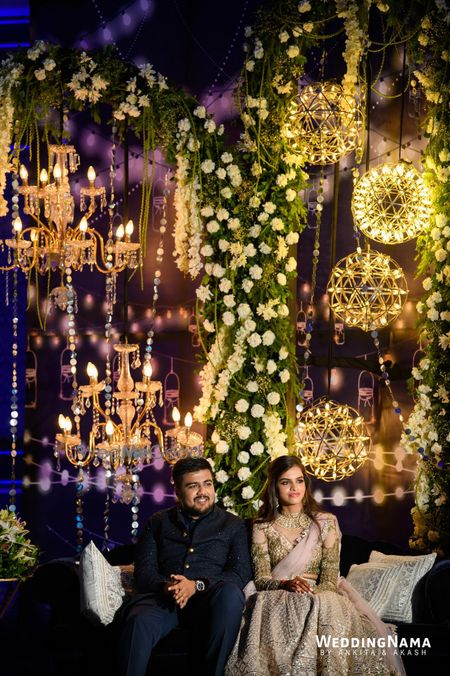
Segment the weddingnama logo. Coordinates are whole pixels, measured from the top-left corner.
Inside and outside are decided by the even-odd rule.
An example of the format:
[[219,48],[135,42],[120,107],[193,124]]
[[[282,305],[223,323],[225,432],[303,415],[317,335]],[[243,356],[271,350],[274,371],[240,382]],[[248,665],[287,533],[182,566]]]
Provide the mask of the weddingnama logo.
[[343,655],[362,654],[371,655],[380,650],[384,656],[387,649],[393,650],[395,654],[402,656],[411,656],[426,655],[427,648],[431,647],[429,638],[412,637],[408,638],[400,638],[396,635],[390,635],[386,637],[337,637],[329,635],[324,635],[320,636],[316,636],[317,647],[322,655],[333,650],[339,650]]

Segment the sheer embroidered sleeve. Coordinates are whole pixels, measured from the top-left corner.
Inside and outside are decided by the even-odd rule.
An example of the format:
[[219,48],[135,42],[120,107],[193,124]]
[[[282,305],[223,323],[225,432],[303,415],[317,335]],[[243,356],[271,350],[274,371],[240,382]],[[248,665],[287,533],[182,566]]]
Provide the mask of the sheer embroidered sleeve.
[[253,529],[252,544],[252,559],[254,571],[254,583],[258,591],[276,589],[280,588],[280,581],[272,579],[271,572],[271,564],[266,533],[267,525],[259,523],[254,525]]
[[317,592],[324,591],[336,591],[339,575],[339,564],[341,535],[337,520],[334,515],[328,514],[326,519],[321,519],[322,543],[322,558],[320,566],[320,571],[318,583],[316,590]]

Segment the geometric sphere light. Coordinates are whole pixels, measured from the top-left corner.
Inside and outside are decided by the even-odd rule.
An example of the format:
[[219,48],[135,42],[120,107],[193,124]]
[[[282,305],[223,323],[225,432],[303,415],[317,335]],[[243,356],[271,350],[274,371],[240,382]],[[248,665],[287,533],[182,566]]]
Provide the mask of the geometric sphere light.
[[346,405],[340,404],[331,400],[322,399],[301,414],[298,420],[295,430],[295,441],[296,453],[300,458],[306,472],[317,478],[327,482],[340,480],[353,475],[363,464],[367,460],[371,445],[371,438],[363,419],[356,410]]
[[339,261],[333,269],[328,284],[329,304],[334,314],[349,326],[358,327],[365,331],[371,331],[386,326],[400,315],[408,293],[407,283],[401,268],[393,259],[386,255],[369,249],[364,251],[358,250]]
[[358,97],[345,93],[341,85],[328,81],[306,86],[301,92],[298,98],[292,102],[284,132],[286,137],[291,139],[291,147],[293,151],[305,157],[310,164],[317,165],[334,164],[354,150],[360,145],[361,132],[363,126],[361,105]]
[[355,224],[368,237],[383,244],[395,244],[405,242],[416,237],[428,226],[430,218],[431,202],[429,191],[418,171],[411,164],[401,160],[398,164],[385,164],[372,168],[361,177],[355,185],[352,200],[352,208]]

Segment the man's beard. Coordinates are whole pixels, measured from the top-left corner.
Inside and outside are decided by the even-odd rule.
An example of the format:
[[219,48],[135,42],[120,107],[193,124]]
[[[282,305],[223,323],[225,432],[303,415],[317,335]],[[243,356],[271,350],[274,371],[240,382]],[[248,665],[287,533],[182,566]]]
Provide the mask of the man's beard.
[[195,506],[189,507],[182,505],[183,509],[188,515],[193,516],[202,516],[207,514],[212,510],[214,506],[214,502],[208,497],[208,503],[205,503],[202,507],[198,508]]

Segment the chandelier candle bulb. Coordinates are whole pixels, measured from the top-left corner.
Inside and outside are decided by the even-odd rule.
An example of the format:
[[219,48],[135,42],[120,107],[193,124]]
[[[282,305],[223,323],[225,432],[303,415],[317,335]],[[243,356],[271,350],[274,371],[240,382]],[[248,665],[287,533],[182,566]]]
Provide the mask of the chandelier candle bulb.
[[132,220],[129,220],[126,225],[125,228],[126,241],[130,241],[130,238],[133,233],[134,229],[134,225]]
[[44,187],[45,187],[48,181],[48,174],[46,170],[44,169],[42,169],[40,173],[40,181],[43,186]]
[[108,438],[108,441],[111,442],[112,437],[114,433],[114,426],[111,420],[108,420],[106,423],[105,427],[105,431]]
[[96,177],[96,173],[94,168],[92,167],[94,166],[89,166],[87,174],[88,181],[89,181],[91,186],[93,187],[95,182]]
[[61,168],[59,164],[55,164],[54,168],[53,169],[53,176],[57,184],[58,185],[59,185],[62,175],[62,173]]
[[175,424],[176,429],[178,427],[179,427],[180,420],[181,416],[180,417],[180,412],[177,407],[174,407],[172,413],[172,418]]
[[143,367],[143,380],[144,384],[149,384],[150,382],[151,377],[152,373],[152,367],[150,363],[146,362]]
[[124,236],[124,228],[123,224],[121,224],[117,227],[116,234],[116,239],[118,240],[122,240]]
[[58,424],[63,433],[64,434],[65,434],[66,426],[66,419],[64,415],[62,414],[60,414],[58,418]]
[[94,364],[92,362],[88,362],[87,369],[87,374],[90,379],[90,385],[95,384],[97,383],[98,375],[98,371]]
[[22,181],[25,186],[28,184],[28,172],[25,166],[23,165],[20,166],[19,174]]
[[13,224],[13,228],[15,233],[18,234],[22,231],[22,222],[20,217],[18,216],[14,219]]
[[88,222],[85,216],[83,216],[79,224],[79,229],[83,234],[87,231],[88,227]]

